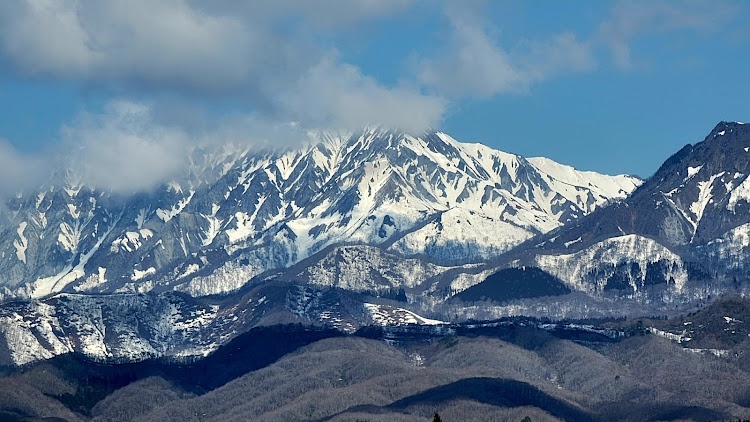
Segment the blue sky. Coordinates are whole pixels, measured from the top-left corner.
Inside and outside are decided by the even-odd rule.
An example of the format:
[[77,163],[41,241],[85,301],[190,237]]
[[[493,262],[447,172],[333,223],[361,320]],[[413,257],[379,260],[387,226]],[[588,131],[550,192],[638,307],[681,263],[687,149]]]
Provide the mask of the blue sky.
[[74,144],[89,153],[88,159],[115,162],[108,154],[167,154],[182,145],[230,140],[254,142],[293,142],[288,123],[295,122],[295,129],[341,128],[350,129],[377,122],[415,132],[431,127],[445,131],[460,141],[481,142],[495,148],[527,156],[545,156],[581,169],[648,176],[669,156],[685,144],[698,142],[721,120],[750,121],[750,33],[748,4],[740,2],[505,2],[370,1],[186,2],[173,1],[93,2],[43,1],[0,2],[0,137],[11,145],[0,148],[0,167]]

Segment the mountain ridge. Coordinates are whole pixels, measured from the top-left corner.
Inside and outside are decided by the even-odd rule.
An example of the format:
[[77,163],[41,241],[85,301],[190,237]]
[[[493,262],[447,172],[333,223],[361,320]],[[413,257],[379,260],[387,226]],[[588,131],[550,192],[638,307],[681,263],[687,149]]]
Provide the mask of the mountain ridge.
[[[383,245],[403,256],[425,256],[453,264],[483,260],[529,238],[580,217],[632,190],[641,180],[627,176],[597,177],[608,186],[577,186],[594,174],[568,170],[561,181],[523,158],[476,144],[462,144],[442,132],[432,132],[416,137],[373,127],[354,134],[315,133],[308,146],[280,151],[225,147],[212,152],[193,151],[183,180],[166,183],[155,190],[123,197],[86,186],[80,177],[65,171],[59,186],[50,185],[41,192],[22,195],[11,200],[0,235],[0,254],[7,258],[3,263],[2,298],[43,297],[60,291],[102,293],[143,292],[166,287],[201,295],[234,291],[250,279],[269,270],[284,268],[329,246],[348,244]],[[456,231],[453,221],[466,222]]]

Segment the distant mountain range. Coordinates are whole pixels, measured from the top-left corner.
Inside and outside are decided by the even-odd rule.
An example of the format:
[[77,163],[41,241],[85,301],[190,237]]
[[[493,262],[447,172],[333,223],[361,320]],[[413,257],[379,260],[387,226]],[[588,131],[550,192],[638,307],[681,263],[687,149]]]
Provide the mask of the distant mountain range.
[[474,144],[461,143],[438,131],[412,136],[375,127],[348,134],[314,133],[304,147],[282,150],[226,147],[191,151],[184,176],[150,192],[123,196],[85,186],[79,178],[64,168],[55,170],[51,185],[18,195],[4,208],[0,233],[0,284],[4,305],[0,306],[0,362],[19,364],[76,350],[103,359],[137,360],[152,356],[203,355],[255,326],[294,321],[312,322],[351,332],[366,324],[437,324],[448,321],[518,315],[565,317],[648,315],[677,312],[729,292],[746,292],[750,219],[750,125],[722,122],[701,143],[687,146],[666,161],[650,179],[582,172],[544,158],[525,158]]

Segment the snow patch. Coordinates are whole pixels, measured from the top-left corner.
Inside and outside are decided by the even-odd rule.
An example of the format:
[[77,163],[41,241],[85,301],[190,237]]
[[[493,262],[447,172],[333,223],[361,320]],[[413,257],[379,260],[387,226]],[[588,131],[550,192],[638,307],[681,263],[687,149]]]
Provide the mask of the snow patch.
[[[580,171],[571,166],[564,165],[544,157],[534,157],[525,159],[542,173],[548,176],[548,183],[553,192],[558,193],[587,213],[605,205],[614,199],[623,199],[644,182],[640,178],[627,175],[621,175],[611,176],[589,171]],[[594,194],[590,197],[587,193]]]
[[71,263],[59,273],[53,276],[38,279],[31,284],[31,298],[37,298],[44,297],[56,292],[62,291],[69,284],[85,276],[85,267],[89,260],[100,247],[102,243],[109,235],[117,222],[115,221],[99,239],[93,247],[85,253],[80,254],[77,265],[73,268]]
[[699,193],[697,199],[689,208],[695,217],[693,224],[696,229],[702,218],[705,209],[712,197],[713,182],[724,174],[723,172],[710,176],[709,180],[698,182]]
[[730,211],[735,212],[736,205],[741,201],[748,202],[750,201],[750,177],[746,177],[731,193],[727,205],[727,209]]
[[732,317],[726,316],[723,317],[723,318],[727,324],[734,323],[741,323],[743,322]]
[[696,175],[702,168],[704,166],[700,165],[702,166],[694,167],[688,167],[687,172],[687,176],[685,180],[689,179]]
[[568,248],[572,245],[576,243],[577,243],[581,242],[582,238],[583,237],[578,237],[577,239],[570,241],[564,242],[565,247]]
[[114,253],[122,251],[133,252],[139,249],[143,245],[143,241],[150,239],[154,235],[152,231],[148,229],[141,229],[137,232],[127,232],[121,237],[112,242],[110,250]]
[[393,244],[389,249],[407,255],[427,254],[448,261],[487,259],[507,251],[533,236],[535,232],[501,220],[489,217],[481,213],[472,212],[462,209],[454,208],[442,214],[440,218],[404,236]]
[[244,212],[238,212],[234,214],[235,222],[235,228],[226,230],[226,233],[229,239],[230,243],[234,243],[250,236],[255,232],[252,226],[252,221],[251,216]]
[[27,226],[27,222],[20,222],[17,232],[19,239],[14,240],[13,244],[16,250],[16,255],[19,260],[26,264],[26,251],[28,247],[28,239],[24,236],[24,232]]
[[154,267],[150,267],[149,269],[143,270],[134,269],[133,274],[131,277],[132,282],[133,281],[137,281],[142,279],[148,276],[153,275],[156,273],[156,269]]
[[369,312],[374,324],[382,326],[394,326],[415,324],[418,325],[438,325],[447,324],[446,322],[425,318],[405,309],[384,305],[365,303],[364,305],[367,311]]
[[82,235],[80,223],[77,220],[73,226],[72,226],[64,222],[60,223],[60,232],[58,235],[58,242],[62,247],[65,250],[72,253],[76,252]]
[[675,334],[652,327],[648,327],[648,331],[652,334],[665,338],[678,343],[682,343],[687,342],[693,340],[684,332],[679,334]]
[[217,218],[216,215],[220,208],[219,204],[212,204],[212,210],[210,215],[202,214],[200,215],[207,220],[208,226],[204,231],[203,229],[202,242],[203,246],[207,246],[211,244],[219,233],[223,224],[223,220]]
[[75,291],[83,292],[90,291],[103,284],[107,281],[105,277],[106,269],[102,267],[98,267],[98,272],[94,274],[89,275],[84,282],[77,285],[73,287]]
[[135,222],[137,226],[137,229],[142,229],[148,212],[146,209],[140,209],[135,219]]
[[185,270],[182,274],[178,276],[178,280],[189,276],[199,271],[201,267],[197,264],[191,264],[187,266]]
[[710,354],[717,357],[725,357],[729,356],[730,350],[722,349],[714,349],[692,348],[685,348],[684,350],[694,353],[701,354]]
[[77,208],[76,205],[72,204],[68,203],[70,204],[67,204],[68,211],[70,216],[74,218],[74,219],[78,219],[80,216],[80,212]]

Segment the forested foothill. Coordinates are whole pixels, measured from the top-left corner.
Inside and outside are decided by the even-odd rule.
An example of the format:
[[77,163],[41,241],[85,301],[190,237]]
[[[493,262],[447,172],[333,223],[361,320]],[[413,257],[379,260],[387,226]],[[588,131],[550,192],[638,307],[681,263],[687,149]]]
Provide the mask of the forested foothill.
[[750,351],[749,299],[728,297],[693,313],[669,319],[659,317],[628,320],[550,322],[526,317],[439,326],[367,327],[350,336],[335,330],[293,324],[259,327],[239,336],[204,358],[191,360],[157,359],[133,363],[98,362],[79,354],[68,354],[18,368],[4,368],[0,382],[0,419],[12,421],[54,420],[75,421],[253,420],[274,421],[431,421],[438,417],[443,421],[558,420],[595,421],[624,420],[733,420],[750,418],[750,368],[746,354]]

